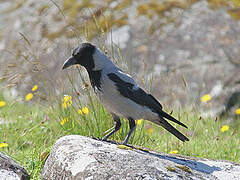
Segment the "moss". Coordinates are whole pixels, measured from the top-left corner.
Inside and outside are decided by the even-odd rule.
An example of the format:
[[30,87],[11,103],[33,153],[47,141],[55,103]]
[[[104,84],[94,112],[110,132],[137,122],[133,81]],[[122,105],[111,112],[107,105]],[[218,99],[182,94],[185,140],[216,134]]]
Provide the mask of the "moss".
[[191,169],[190,168],[186,166],[176,165],[176,167],[181,169],[186,172],[191,173],[192,173]]
[[132,150],[132,148],[128,146],[120,144],[121,145],[116,146],[120,149],[131,150]]
[[175,172],[176,172],[176,169],[173,167],[169,166],[167,167],[166,167],[168,171]]

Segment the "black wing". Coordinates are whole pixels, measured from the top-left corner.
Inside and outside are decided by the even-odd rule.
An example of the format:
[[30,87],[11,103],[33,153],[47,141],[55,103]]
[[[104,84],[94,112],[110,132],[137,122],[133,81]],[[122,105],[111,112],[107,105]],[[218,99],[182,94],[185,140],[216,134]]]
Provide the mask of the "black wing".
[[108,76],[115,84],[117,86],[118,90],[122,96],[123,96],[130,99],[138,104],[142,105],[143,106],[147,106],[151,109],[157,111],[154,109],[162,109],[162,105],[150,94],[148,94],[143,90],[140,88],[134,89],[134,84],[127,82],[126,82],[119,77],[115,74],[113,73],[109,73]]
[[118,90],[122,96],[123,96],[130,99],[138,104],[143,105],[141,106],[146,106],[152,110],[152,111],[157,113],[161,116],[166,118],[182,126],[187,128],[187,126],[180,122],[170,115],[163,111],[162,110],[162,106],[151,94],[147,94],[144,90],[140,88],[134,89],[134,84],[127,82],[126,82],[123,80],[117,75],[113,73],[109,73],[108,76],[115,84],[117,86]]

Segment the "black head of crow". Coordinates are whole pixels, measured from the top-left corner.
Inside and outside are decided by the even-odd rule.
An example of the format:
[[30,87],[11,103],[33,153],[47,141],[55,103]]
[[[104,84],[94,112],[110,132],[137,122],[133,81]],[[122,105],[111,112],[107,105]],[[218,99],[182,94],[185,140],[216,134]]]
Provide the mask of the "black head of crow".
[[92,58],[93,58],[92,56],[95,50],[95,46],[94,46],[89,43],[83,43],[73,51],[72,56],[64,63],[63,68],[64,69],[72,65],[77,64],[84,66],[87,69],[92,69],[94,65],[93,62],[94,62]]
[[159,125],[160,125],[179,139],[184,142],[190,140],[165,120],[167,119],[174,122],[186,128],[188,127],[167,113],[162,110],[162,105],[150,94],[146,93],[143,89],[139,87],[131,76],[125,73],[118,67],[100,50],[93,45],[89,43],[82,43],[80,46],[73,50],[72,56],[66,60],[63,66],[63,69],[75,64],[78,64],[86,68],[90,79],[90,81],[95,93],[99,100],[103,105],[111,114],[115,123],[114,128],[110,133],[103,137],[103,140],[107,140],[111,135],[120,129],[121,125],[120,116],[129,120],[130,130],[123,143],[123,144],[127,144],[132,132],[136,129],[135,120],[142,119],[148,120]]

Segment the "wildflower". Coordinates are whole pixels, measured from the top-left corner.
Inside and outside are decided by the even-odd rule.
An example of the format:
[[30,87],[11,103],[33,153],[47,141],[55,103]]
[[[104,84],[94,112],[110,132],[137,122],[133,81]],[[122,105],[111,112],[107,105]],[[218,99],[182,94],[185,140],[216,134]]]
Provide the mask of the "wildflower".
[[67,121],[68,123],[68,118],[63,118],[60,123],[62,125],[64,125]]
[[153,133],[153,128],[149,128],[145,131],[148,133]]
[[28,101],[29,101],[33,98],[33,94],[31,93],[29,93],[25,96],[25,100]]
[[89,112],[89,109],[86,107],[85,107],[81,109],[78,109],[78,114],[83,115],[85,114],[86,116]]
[[189,136],[193,136],[194,134],[194,132],[193,131],[190,131],[186,132],[186,135]]
[[143,119],[140,119],[136,120],[136,125],[140,125],[142,123]]
[[220,130],[222,132],[228,131],[229,130],[229,126],[227,125],[223,125]]
[[201,102],[207,102],[211,100],[211,95],[209,94],[205,94],[205,95],[201,97]]
[[240,115],[240,108],[236,109],[235,113],[236,115]]
[[66,108],[70,106],[67,102],[63,102],[62,105],[63,108]]
[[66,108],[70,106],[71,106],[72,102],[72,96],[68,95],[64,95],[62,106],[62,107]]
[[8,144],[6,143],[0,143],[0,148],[8,147]]
[[38,88],[37,84],[36,86],[35,84],[32,89],[33,92],[37,90]]
[[72,100],[72,96],[68,95],[64,95],[64,99],[63,97],[64,102],[68,102]]
[[6,102],[4,101],[0,101],[0,107],[2,107],[6,105]]
[[178,150],[173,150],[168,153],[172,154],[177,154],[178,152]]
[[78,114],[83,115],[83,113],[81,109],[78,109]]
[[144,127],[146,128],[146,132],[149,133],[153,133],[153,129],[150,124],[148,124]]
[[82,112],[87,115],[89,113],[89,109],[87,107],[83,107],[85,108],[82,108]]

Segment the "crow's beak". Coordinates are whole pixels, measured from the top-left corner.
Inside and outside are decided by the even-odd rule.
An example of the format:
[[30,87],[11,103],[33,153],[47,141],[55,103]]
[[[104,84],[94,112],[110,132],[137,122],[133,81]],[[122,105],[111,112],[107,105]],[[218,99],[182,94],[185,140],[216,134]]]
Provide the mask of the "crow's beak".
[[72,65],[76,64],[77,62],[75,58],[71,56],[71,57],[66,60],[63,65],[62,69],[65,69]]

